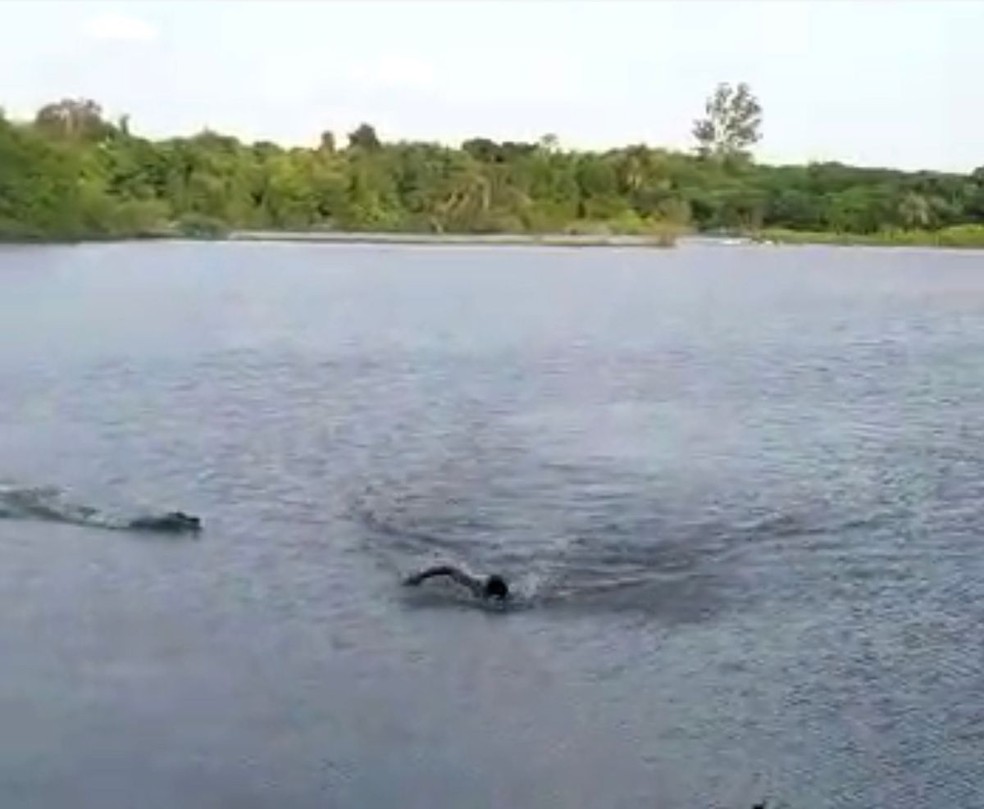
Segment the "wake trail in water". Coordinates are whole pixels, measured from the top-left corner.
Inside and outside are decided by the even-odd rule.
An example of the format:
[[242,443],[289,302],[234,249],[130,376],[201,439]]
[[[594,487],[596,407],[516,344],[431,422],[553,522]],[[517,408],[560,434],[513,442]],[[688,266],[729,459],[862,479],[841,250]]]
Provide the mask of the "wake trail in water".
[[59,488],[49,486],[33,487],[23,487],[0,484],[0,519],[41,521],[120,531],[140,531],[176,534],[196,534],[202,529],[199,518],[179,511],[155,512],[129,515],[113,514],[107,511],[71,501]]
[[[645,494],[644,486],[608,487],[599,497],[576,485],[567,485],[565,498],[557,488],[517,484],[513,490],[484,488],[479,481],[415,480],[412,485],[369,488],[352,504],[351,515],[362,527],[368,549],[401,577],[436,563],[460,565],[483,576],[494,573],[507,577],[515,597],[510,607],[542,607],[597,610],[637,610],[696,620],[719,607],[745,553],[759,553],[772,560],[786,547],[803,549],[840,545],[849,534],[875,531],[890,515],[854,510],[837,510],[827,503],[756,506],[732,502],[714,508],[700,502],[667,504]],[[457,602],[470,600],[452,587],[436,586],[411,597],[415,603]]]

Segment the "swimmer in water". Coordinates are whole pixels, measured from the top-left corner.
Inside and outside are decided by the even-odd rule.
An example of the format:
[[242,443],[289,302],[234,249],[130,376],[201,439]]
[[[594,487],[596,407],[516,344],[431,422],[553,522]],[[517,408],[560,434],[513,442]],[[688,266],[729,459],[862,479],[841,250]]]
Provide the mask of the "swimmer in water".
[[427,579],[437,577],[447,577],[470,590],[476,597],[485,599],[506,600],[510,594],[508,585],[503,577],[495,574],[484,577],[476,577],[456,567],[449,565],[442,565],[429,568],[413,575],[404,580],[404,584],[410,586],[417,586]]

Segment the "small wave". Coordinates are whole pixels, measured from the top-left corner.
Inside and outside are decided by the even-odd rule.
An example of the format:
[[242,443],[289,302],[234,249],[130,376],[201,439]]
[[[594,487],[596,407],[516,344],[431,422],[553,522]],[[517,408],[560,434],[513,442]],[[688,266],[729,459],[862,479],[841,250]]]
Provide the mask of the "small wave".
[[76,503],[67,498],[62,490],[51,486],[33,487],[23,487],[0,485],[0,519],[44,521],[110,530],[133,531],[180,534],[195,534],[202,528],[199,518],[179,511],[159,512],[130,515],[115,515],[92,506]]
[[873,529],[891,521],[891,515],[879,512],[863,515],[840,514],[833,518],[828,513],[812,516],[800,513],[788,512],[774,512],[757,516],[753,519],[737,523],[734,529],[735,535],[747,540],[778,540],[825,535],[838,535],[849,531]]

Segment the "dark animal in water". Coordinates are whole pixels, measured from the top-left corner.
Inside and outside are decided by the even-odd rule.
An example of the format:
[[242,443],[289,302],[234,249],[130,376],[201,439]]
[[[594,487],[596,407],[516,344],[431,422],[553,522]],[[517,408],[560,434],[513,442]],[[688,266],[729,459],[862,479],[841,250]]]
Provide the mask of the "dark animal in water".
[[139,517],[129,521],[126,526],[128,529],[166,533],[198,533],[202,530],[200,518],[177,511],[157,515]]

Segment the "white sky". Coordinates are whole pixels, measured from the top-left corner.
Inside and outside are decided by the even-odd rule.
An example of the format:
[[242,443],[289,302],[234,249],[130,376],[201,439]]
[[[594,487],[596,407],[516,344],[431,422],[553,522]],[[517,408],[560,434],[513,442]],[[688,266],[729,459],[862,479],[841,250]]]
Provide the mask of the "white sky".
[[92,97],[112,115],[130,113],[134,130],[150,135],[189,134],[206,126],[246,138],[312,144],[326,127],[342,135],[363,120],[374,124],[384,139],[414,138],[455,142],[477,134],[499,139],[534,139],[550,131],[566,146],[601,147],[637,142],[689,148],[691,124],[717,81],[749,81],[765,109],[764,138],[757,153],[764,162],[836,159],[851,163],[965,170],[984,164],[984,3],[973,0],[844,0],[748,2],[621,0],[564,1],[484,0],[320,2],[217,0],[136,0],[128,3],[3,0],[0,4],[0,103],[12,117],[29,116],[44,102],[68,96]]

